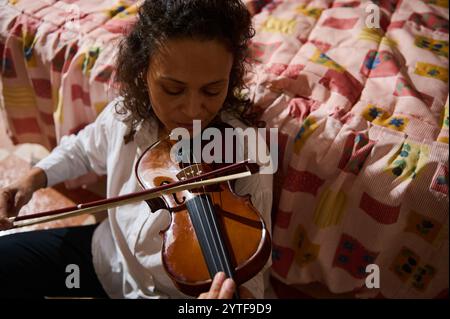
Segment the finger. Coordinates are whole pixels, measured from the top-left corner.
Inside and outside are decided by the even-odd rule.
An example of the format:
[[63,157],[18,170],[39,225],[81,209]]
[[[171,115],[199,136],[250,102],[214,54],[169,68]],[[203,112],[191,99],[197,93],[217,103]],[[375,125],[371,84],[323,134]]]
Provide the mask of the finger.
[[218,299],[231,299],[235,290],[235,285],[234,281],[230,278],[229,278],[225,280],[220,291]]
[[7,230],[13,228],[13,223],[8,220],[9,219],[0,218],[0,231]]
[[10,192],[7,190],[2,190],[4,191],[0,191],[0,216],[7,216],[8,211],[10,210],[11,204],[11,199],[10,201],[11,196]]
[[17,215],[22,207],[23,206],[27,203],[27,199],[26,196],[23,191],[19,190],[15,195],[14,200],[14,204],[12,208],[11,206],[11,212],[14,216]]
[[201,293],[197,299],[207,299],[208,293],[208,292],[204,293]]
[[216,299],[217,298],[219,294],[224,281],[226,277],[224,272],[218,272],[215,276],[211,285],[210,289],[208,293],[208,298],[212,299]]

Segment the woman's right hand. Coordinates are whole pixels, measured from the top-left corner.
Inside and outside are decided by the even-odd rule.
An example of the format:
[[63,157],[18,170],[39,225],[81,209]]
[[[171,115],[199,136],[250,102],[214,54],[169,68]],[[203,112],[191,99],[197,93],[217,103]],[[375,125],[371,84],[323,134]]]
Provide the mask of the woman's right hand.
[[30,201],[34,192],[39,189],[46,186],[47,182],[45,173],[42,169],[34,167],[26,176],[15,182],[1,189],[0,190],[0,231],[9,229],[13,227],[13,223],[8,218],[17,216],[21,208]]

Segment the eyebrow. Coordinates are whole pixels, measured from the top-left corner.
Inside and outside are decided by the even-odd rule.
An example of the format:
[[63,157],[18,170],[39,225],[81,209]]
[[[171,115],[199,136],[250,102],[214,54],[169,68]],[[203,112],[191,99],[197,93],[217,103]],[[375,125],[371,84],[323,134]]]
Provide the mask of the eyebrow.
[[[170,77],[164,76],[163,76],[159,78],[163,80],[167,80],[175,82],[179,84],[185,85],[186,83]],[[203,86],[208,86],[221,83],[224,82],[226,82],[226,79],[222,79],[220,80],[214,81],[206,84]]]

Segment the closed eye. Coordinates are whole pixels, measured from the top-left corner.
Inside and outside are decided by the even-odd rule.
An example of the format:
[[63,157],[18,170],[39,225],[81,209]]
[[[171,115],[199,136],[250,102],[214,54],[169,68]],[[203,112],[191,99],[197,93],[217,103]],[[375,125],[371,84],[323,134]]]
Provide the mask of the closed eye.
[[163,86],[163,90],[166,94],[174,96],[182,94],[185,90],[184,88],[182,89],[169,89]]
[[221,92],[221,90],[203,90],[203,93],[208,96],[216,96],[220,94]]

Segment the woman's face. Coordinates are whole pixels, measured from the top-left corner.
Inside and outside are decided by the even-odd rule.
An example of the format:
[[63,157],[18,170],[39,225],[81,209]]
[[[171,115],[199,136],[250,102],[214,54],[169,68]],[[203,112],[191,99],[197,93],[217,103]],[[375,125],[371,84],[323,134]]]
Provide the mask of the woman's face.
[[154,112],[168,132],[177,127],[183,127],[192,132],[193,120],[201,120],[202,129],[214,118],[222,107],[227,95],[230,74],[233,62],[233,56],[222,43],[216,40],[209,40],[177,39],[175,40],[167,40],[164,47],[151,58],[147,77],[150,99]]

